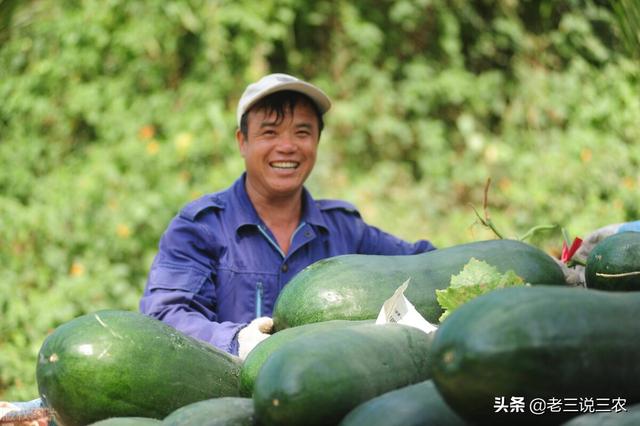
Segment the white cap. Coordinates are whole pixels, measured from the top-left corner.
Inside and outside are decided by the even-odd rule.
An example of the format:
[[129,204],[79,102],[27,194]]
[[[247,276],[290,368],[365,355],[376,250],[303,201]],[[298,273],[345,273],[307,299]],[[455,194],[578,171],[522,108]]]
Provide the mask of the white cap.
[[330,99],[322,90],[311,84],[290,75],[281,73],[276,73],[265,76],[258,81],[247,86],[239,101],[237,109],[237,124],[239,128],[242,115],[261,99],[270,94],[281,91],[288,90],[299,92],[309,97],[317,106],[321,114],[323,114],[330,109],[331,105]]

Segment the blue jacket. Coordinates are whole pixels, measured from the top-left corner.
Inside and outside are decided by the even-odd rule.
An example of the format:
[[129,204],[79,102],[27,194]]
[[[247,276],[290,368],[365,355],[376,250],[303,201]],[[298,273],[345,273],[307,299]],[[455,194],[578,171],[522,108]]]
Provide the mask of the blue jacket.
[[271,316],[275,301],[282,288],[303,268],[323,258],[352,253],[392,255],[419,253],[435,249],[429,241],[423,240],[411,244],[366,224],[352,204],[335,200],[314,200],[305,188],[303,192],[303,210],[300,224],[294,233],[288,254],[284,254],[276,243],[273,235],[257,214],[246,192],[243,174],[229,189],[207,195],[188,204],[173,218],[161,239],[158,252],[152,265],[140,304],[140,311],[161,320],[181,331],[233,354],[237,354],[237,332],[253,319],[260,316]]

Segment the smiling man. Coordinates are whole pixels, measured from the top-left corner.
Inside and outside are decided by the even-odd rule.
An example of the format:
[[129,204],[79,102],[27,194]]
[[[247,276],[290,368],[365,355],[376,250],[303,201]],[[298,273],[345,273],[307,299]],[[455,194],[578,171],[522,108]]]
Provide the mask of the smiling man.
[[245,164],[245,171],[229,189],[207,195],[186,205],[172,220],[161,239],[158,253],[151,268],[140,306],[142,312],[166,322],[180,331],[244,358],[255,345],[269,336],[272,327],[271,314],[278,294],[294,275],[310,264],[324,258],[346,254],[407,255],[433,250],[431,243],[426,240],[409,243],[365,223],[354,206],[340,200],[315,200],[305,188],[304,183],[315,165],[321,132],[324,126],[323,117],[332,104],[324,92],[311,84],[286,74],[270,74],[247,87],[238,104],[236,140]]

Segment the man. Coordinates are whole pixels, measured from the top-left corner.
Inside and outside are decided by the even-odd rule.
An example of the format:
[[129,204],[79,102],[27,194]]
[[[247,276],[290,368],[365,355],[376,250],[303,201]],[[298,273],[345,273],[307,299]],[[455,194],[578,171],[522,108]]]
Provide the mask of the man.
[[366,224],[352,204],[335,200],[314,200],[303,185],[315,165],[323,119],[331,104],[326,94],[315,86],[286,74],[271,74],[248,86],[238,103],[236,140],[247,170],[230,188],[201,198],[186,205],[171,222],[161,239],[158,253],[151,268],[144,294],[140,302],[140,310],[173,326],[180,331],[244,358],[255,345],[268,336],[272,326],[271,316],[276,298],[286,283],[303,268],[323,258],[352,253],[392,255],[415,254],[435,249],[429,241],[423,240],[411,244]]

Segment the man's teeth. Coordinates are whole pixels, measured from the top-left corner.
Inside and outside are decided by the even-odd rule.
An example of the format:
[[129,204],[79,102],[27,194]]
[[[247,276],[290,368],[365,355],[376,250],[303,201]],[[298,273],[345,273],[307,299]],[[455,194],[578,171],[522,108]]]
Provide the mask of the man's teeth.
[[295,162],[274,162],[270,164],[272,165],[271,166],[275,168],[288,169],[293,169],[297,168],[299,163]]

